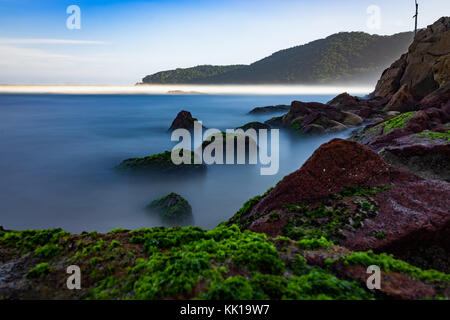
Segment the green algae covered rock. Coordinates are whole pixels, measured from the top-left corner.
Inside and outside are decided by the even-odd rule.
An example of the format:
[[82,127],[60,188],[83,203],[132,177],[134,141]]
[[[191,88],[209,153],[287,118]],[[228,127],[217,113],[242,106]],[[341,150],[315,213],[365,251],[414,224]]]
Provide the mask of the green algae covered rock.
[[158,212],[162,220],[168,222],[180,222],[188,220],[192,218],[192,208],[188,202],[181,196],[175,193],[171,193],[163,197],[153,201],[147,206],[147,209],[153,210]]
[[117,167],[117,169],[127,171],[143,171],[167,173],[185,171],[200,171],[206,168],[204,164],[195,164],[194,161],[198,156],[195,152],[188,150],[184,149],[180,149],[179,153],[181,157],[186,152],[191,154],[191,162],[187,164],[183,164],[177,165],[172,162],[171,153],[170,151],[166,151],[162,153],[150,156],[139,158],[133,158],[125,160]]

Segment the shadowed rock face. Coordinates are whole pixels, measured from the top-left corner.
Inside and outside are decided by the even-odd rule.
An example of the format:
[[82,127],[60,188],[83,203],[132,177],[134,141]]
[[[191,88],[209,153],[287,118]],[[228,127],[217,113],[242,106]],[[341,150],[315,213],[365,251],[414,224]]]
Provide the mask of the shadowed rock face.
[[[240,219],[244,228],[257,232],[263,232],[272,236],[287,235],[286,230],[292,225],[301,232],[314,229],[320,230],[326,224],[328,229],[324,230],[338,243],[352,250],[371,250],[401,254],[408,252],[418,244],[424,245],[428,247],[437,245],[448,253],[450,249],[450,240],[448,236],[450,229],[450,184],[443,181],[422,179],[418,176],[403,169],[391,167],[375,152],[369,148],[352,141],[336,139],[321,146],[301,168],[285,178],[272,190],[258,200]],[[335,197],[348,187],[369,189],[382,188],[368,196],[361,197],[358,193]],[[320,212],[314,209],[321,206],[326,208]],[[273,211],[277,212],[278,219],[273,219]],[[332,215],[339,218],[330,223]],[[441,267],[447,270],[447,265]]]
[[439,107],[445,104],[449,101],[450,93],[450,17],[443,17],[432,25],[423,30],[419,31],[407,53],[385,70],[372,95],[374,97],[383,97],[389,99],[386,109],[388,111],[395,111],[406,112],[412,110],[416,110],[420,108]]
[[168,129],[171,131],[178,129],[182,129],[193,130],[194,128],[194,122],[198,120],[197,119],[192,117],[192,114],[189,112],[184,110],[178,113],[178,114],[172,123],[171,127]]

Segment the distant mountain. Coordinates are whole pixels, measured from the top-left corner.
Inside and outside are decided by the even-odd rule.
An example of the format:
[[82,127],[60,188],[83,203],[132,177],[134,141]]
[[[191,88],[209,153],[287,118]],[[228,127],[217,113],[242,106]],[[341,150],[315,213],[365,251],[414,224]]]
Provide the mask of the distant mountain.
[[344,82],[376,81],[381,73],[400,55],[406,52],[413,39],[413,32],[400,33],[390,36],[371,35],[361,32],[343,32],[299,46],[279,51],[270,56],[249,65],[214,66],[206,65],[189,68],[158,72],[143,79],[143,84],[281,84],[298,83],[307,84],[316,84]]

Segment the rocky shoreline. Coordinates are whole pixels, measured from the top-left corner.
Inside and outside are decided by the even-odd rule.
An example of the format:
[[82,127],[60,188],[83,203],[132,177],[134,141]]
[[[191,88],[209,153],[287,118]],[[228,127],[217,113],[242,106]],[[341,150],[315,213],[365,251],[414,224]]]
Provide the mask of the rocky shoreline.
[[[251,123],[244,127],[278,127],[308,134],[316,134],[339,131],[369,122],[363,129],[355,132],[349,140],[335,139],[319,147],[301,168],[286,177],[263,195],[251,199],[227,221],[212,230],[203,230],[197,227],[153,228],[130,231],[119,229],[103,234],[93,232],[76,235],[59,229],[15,231],[0,229],[0,299],[232,299],[236,300],[289,299],[404,299],[450,299],[450,105],[450,17],[445,17],[418,33],[408,52],[384,72],[374,91],[367,100],[343,93],[326,104],[293,101],[286,115],[260,123]],[[189,217],[192,209],[185,199],[175,193],[151,202],[165,218],[172,219],[178,215]],[[169,161],[170,151],[156,156],[125,160],[119,167],[126,170],[142,169],[175,171]],[[82,271],[82,290],[68,290],[66,286],[68,265],[78,265]],[[381,267],[381,290],[371,290],[366,287],[367,266]],[[189,112],[182,111],[169,129],[183,128],[192,129],[195,120]],[[257,113],[268,114],[274,111],[287,110],[285,106],[255,109]]]

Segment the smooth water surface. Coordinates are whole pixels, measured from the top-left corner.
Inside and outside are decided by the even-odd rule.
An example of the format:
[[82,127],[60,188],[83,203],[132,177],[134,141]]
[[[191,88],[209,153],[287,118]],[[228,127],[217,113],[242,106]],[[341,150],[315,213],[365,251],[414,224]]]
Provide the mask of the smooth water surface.
[[229,218],[250,198],[263,193],[288,174],[299,168],[317,147],[335,137],[347,137],[350,131],[327,136],[306,138],[287,132],[280,132],[280,169],[278,174],[273,176],[260,176],[260,166],[218,165],[210,166],[204,175],[186,176],[141,176],[118,174],[113,168],[126,158],[150,155],[171,149],[174,143],[170,141],[169,127],[176,114],[183,109],[189,111],[208,128],[231,129],[252,121],[264,121],[276,115],[251,116],[247,114],[253,107],[280,104],[289,104],[293,100],[326,102],[333,96],[243,95],[25,95],[2,94],[0,98],[0,224],[9,229],[49,228],[58,227],[74,232],[97,230],[103,232],[119,227],[133,229],[161,225],[160,219],[145,211],[145,206],[151,201],[170,192],[179,193],[189,201],[193,208],[195,225],[210,229]]

